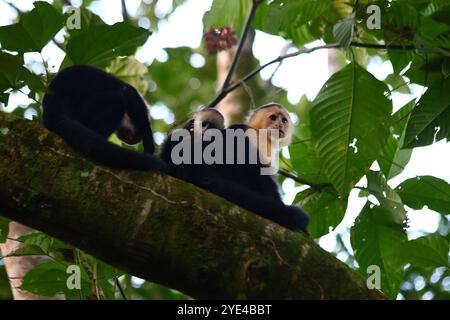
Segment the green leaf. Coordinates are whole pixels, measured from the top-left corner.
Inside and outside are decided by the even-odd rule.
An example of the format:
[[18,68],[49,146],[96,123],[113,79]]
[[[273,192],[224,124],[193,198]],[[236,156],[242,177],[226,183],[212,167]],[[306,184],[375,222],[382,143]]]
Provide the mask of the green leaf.
[[144,96],[148,89],[148,83],[144,76],[148,74],[148,70],[146,66],[133,57],[127,57],[125,58],[119,58],[115,59],[107,69],[107,71],[123,81],[131,85],[136,88],[141,95]]
[[382,207],[370,205],[368,202],[360,214],[351,230],[350,236],[351,244],[362,273],[364,274],[369,266],[374,265],[378,266],[381,271],[381,290],[391,298],[395,297],[399,289],[400,284],[403,279],[403,264],[394,259],[398,252],[401,245],[407,241],[406,233],[403,229],[402,225],[393,220],[389,212]]
[[6,274],[6,269],[4,265],[0,265],[0,298],[3,300],[14,300],[11,290],[11,288],[7,273]]
[[434,235],[417,238],[417,239],[406,242],[403,246],[397,257],[395,258],[400,260],[403,264],[410,263],[416,267],[429,268],[437,268],[443,266],[449,266],[448,256],[449,252],[449,241],[442,236]]
[[400,75],[401,73],[409,64],[412,61],[414,53],[406,51],[392,50],[388,50],[390,61],[393,67],[395,74]]
[[331,77],[321,90],[313,103],[311,111],[311,126],[317,152],[323,164],[326,173],[333,184],[342,196],[346,196],[353,187],[368,170],[386,143],[390,129],[390,114],[392,110],[392,104],[385,96],[387,89],[386,85],[355,63],[351,63]]
[[450,76],[450,58],[447,58],[442,65],[442,73],[446,79],[447,78]]
[[379,157],[378,162],[382,171],[389,180],[401,173],[404,169],[408,163],[411,157],[412,153],[412,149],[401,149],[401,143],[398,138],[395,137],[395,135],[391,135],[388,140]]
[[[162,101],[170,109],[178,120],[186,118],[187,114],[191,112],[193,107],[201,104],[205,97],[213,97],[216,91],[216,81],[217,67],[214,59],[205,59],[206,63],[204,67],[200,68],[194,68],[190,63],[190,59],[194,51],[190,48],[186,47],[172,48],[165,49],[168,56],[167,62],[160,62],[155,59],[148,69],[150,78],[155,87],[150,94],[147,94],[146,100],[152,105]],[[162,120],[158,123],[152,123],[153,128],[157,131],[167,132],[169,129]],[[194,79],[197,83],[194,87],[192,84]]]
[[442,139],[450,139],[450,78],[442,81],[439,85],[437,83],[429,87],[426,93],[420,100],[412,112],[406,130],[406,134],[403,148],[410,148],[429,145]]
[[412,63],[408,70],[405,72],[404,76],[408,77],[411,82],[422,85],[422,86],[438,88],[442,86],[443,81],[443,75],[442,71],[446,61],[450,59],[450,58],[437,54],[429,54],[425,56],[416,54],[413,57]]
[[0,50],[0,92],[4,91],[8,89],[16,87],[18,81],[19,75],[23,68],[23,56],[17,55],[13,55]]
[[423,8],[422,13],[426,16],[430,16],[436,14],[437,12],[446,10],[450,9],[450,4],[448,0],[432,0],[431,2],[430,0],[428,5],[424,10]]
[[20,22],[16,24],[0,27],[0,41],[2,48],[11,51],[16,51],[20,53],[31,52],[40,52],[51,39],[63,28],[65,20],[64,16],[60,13],[51,5],[45,2],[39,1],[34,3],[35,8],[30,12],[24,13],[21,17]]
[[300,118],[300,122],[295,128],[295,140],[289,147],[289,151],[292,165],[297,175],[312,183],[321,184],[329,183],[329,180],[325,174],[323,167],[323,162],[318,157],[312,139],[310,124],[310,103],[304,95],[295,109],[295,111]]
[[83,32],[78,33],[70,37],[67,46],[67,56],[63,63],[63,68],[75,64],[91,65],[103,68],[109,65],[113,59],[119,56],[126,56],[134,54],[137,48],[145,43],[151,33],[145,29],[131,26],[126,23],[117,23],[111,26],[107,25],[95,25]]
[[328,8],[334,2],[330,0],[325,0],[319,1],[313,0],[291,1],[276,0],[269,3],[263,3],[258,9],[253,24],[256,28],[267,33],[278,35],[285,37],[293,38],[292,35],[296,33],[298,28],[304,25],[308,22],[316,18]]
[[394,23],[394,25],[400,29],[404,29],[409,30],[407,29],[415,30],[419,23],[419,14],[414,7],[409,5],[406,1],[402,3],[399,1],[392,3],[392,6],[388,9],[391,15],[392,20]]
[[333,29],[333,33],[335,37],[335,38],[341,45],[344,49],[348,49],[353,38],[355,19],[355,13],[353,13],[350,17],[344,20],[339,21],[334,25]]
[[391,215],[391,219],[397,223],[402,224],[406,222],[406,211],[403,204],[400,196],[394,190],[390,188],[381,172],[370,171],[367,175],[368,184],[366,190],[376,197],[379,202],[384,209]]
[[450,51],[440,48],[439,45],[433,43],[427,39],[421,37],[417,35],[416,35],[414,39],[414,43],[416,48],[417,48],[418,52],[426,54],[431,53],[437,53],[445,55],[450,55]]
[[39,246],[33,245],[27,245],[25,244],[20,247],[6,256],[4,257],[10,257],[29,256],[33,256],[38,255],[36,256],[46,255],[46,254]]
[[14,55],[4,52],[0,50],[0,92],[9,90],[10,89],[17,89],[21,88],[26,85],[29,87],[32,92],[45,92],[45,86],[42,79],[38,76],[32,73],[22,65],[24,64],[23,56],[19,55]]
[[[28,272],[22,280],[22,284],[19,288],[38,295],[49,297],[52,297],[58,294],[74,295],[74,292],[78,294],[77,290],[69,290],[67,287],[67,280],[70,275],[66,271],[66,266],[55,262],[44,262]],[[87,297],[90,292],[91,286],[90,282],[85,279],[82,275],[81,280],[81,288],[83,296]]]
[[102,26],[107,25],[99,16],[93,13],[89,10],[85,8],[81,7],[80,10],[80,24],[81,28],[80,29],[74,28],[67,28],[68,33],[72,36],[75,35],[85,32],[96,26]]
[[205,29],[215,28],[227,26],[232,26],[237,34],[240,34],[242,30],[246,20],[248,14],[252,5],[252,0],[214,0],[211,7],[209,11],[205,13],[203,21]]
[[58,240],[43,233],[39,232],[32,232],[34,233],[27,234],[20,237],[19,240],[28,245],[40,247],[43,252],[48,253],[56,251],[63,249],[71,249],[72,247]]
[[388,75],[384,81],[388,85],[391,92],[394,91],[401,93],[407,94],[411,94],[411,91],[407,83],[403,77],[395,73],[393,73]]
[[409,161],[412,153],[412,149],[400,149],[404,142],[405,132],[405,126],[409,119],[411,111],[412,111],[415,105],[415,100],[412,100],[395,113],[392,117],[392,121],[391,134],[385,146],[382,150],[377,161],[379,164],[382,171],[388,180],[389,180],[402,172]]
[[6,218],[0,216],[0,243],[5,243],[7,239],[9,231],[9,224],[10,220]]
[[[6,106],[8,105],[9,99],[10,94],[8,93],[1,93],[0,91],[0,104],[2,104]],[[1,78],[1,74],[0,76]]]
[[450,184],[443,180],[432,176],[422,176],[409,179],[403,182],[395,189],[402,199],[404,204],[414,209],[422,209],[425,205],[430,209],[438,212],[442,214],[450,214]]
[[299,203],[302,208],[307,212],[310,217],[310,223],[308,227],[308,230],[312,238],[317,238],[329,233],[341,222],[344,217],[347,205],[347,202],[341,199],[335,190],[331,188],[327,188],[320,192],[310,189],[305,190],[298,194],[295,200],[295,203]]

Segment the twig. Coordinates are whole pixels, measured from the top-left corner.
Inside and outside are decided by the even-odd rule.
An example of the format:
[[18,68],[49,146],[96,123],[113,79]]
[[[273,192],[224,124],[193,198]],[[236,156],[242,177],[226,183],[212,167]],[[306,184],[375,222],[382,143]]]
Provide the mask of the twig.
[[63,51],[65,51],[64,45],[56,40],[57,39],[52,39],[52,41],[57,47]]
[[[283,55],[286,55],[288,51],[294,45],[291,43],[289,43],[283,47],[280,53],[281,57]],[[283,61],[281,61],[277,66],[271,76],[268,81],[271,82],[281,67],[283,63]]]
[[218,95],[206,108],[212,108],[216,106],[226,95],[240,86],[244,82],[246,82],[252,78],[262,70],[269,66],[273,64],[281,61],[288,58],[297,56],[304,53],[309,53],[320,49],[333,48],[338,48],[341,46],[338,44],[334,44],[330,45],[327,45],[316,47],[310,49],[302,50],[292,53],[280,56],[277,58],[259,67],[245,76],[240,80],[232,84],[226,89],[221,91]]
[[242,33],[236,52],[226,78],[223,84],[221,92],[225,91],[229,86],[238,64],[246,39],[250,30],[251,24],[257,8],[263,2],[260,0],[253,0],[251,9],[249,14],[246,20]]
[[257,108],[256,107],[256,105],[253,93],[250,87],[245,83],[242,84],[243,88],[249,97],[251,102],[251,109]]
[[386,44],[372,44],[356,42],[352,41],[354,42],[351,42],[350,46],[377,49],[382,49],[399,50],[403,50],[408,51],[417,49],[412,45],[406,45]]
[[48,68],[48,65],[43,56],[42,52],[40,52],[40,56],[44,67],[46,78],[46,85],[47,87],[50,81],[50,76]]
[[125,0],[121,0],[122,14],[124,22],[128,22],[130,21],[130,17],[128,13],[126,4]]
[[[302,54],[308,54],[318,50],[325,49],[333,49],[340,48],[341,44],[335,43],[333,44],[329,44],[302,50],[288,54],[279,56],[278,58],[274,59],[259,67],[245,76],[241,79],[228,86],[225,90],[222,90],[212,102],[208,104],[207,108],[213,108],[224,98],[231,92],[240,86],[251,79],[255,76],[261,71],[271,65],[282,61],[286,59],[298,56]],[[350,46],[377,49],[408,50],[413,50],[416,48],[410,45],[392,45],[374,44],[370,44],[355,42],[351,42]]]
[[312,183],[286,171],[280,168],[279,173],[282,175],[289,178],[293,179],[293,180],[302,184],[307,185],[314,189],[318,191],[322,191],[325,188],[333,186],[330,184],[318,184]]
[[17,88],[13,89],[21,93],[26,96],[30,99],[37,103],[37,104],[41,105],[40,101],[39,101],[34,98],[29,96],[29,94],[27,94],[21,89]]
[[128,300],[126,295],[125,294],[125,293],[120,283],[118,278],[116,276],[114,279],[116,284],[123,299],[124,300]]
[[19,13],[19,15],[23,13],[25,13],[21,10],[15,5],[14,4],[4,0],[1,1],[8,5],[16,11],[18,15]]
[[92,269],[85,255],[83,255],[85,254],[80,252],[80,258],[83,267],[91,281],[92,285],[91,297],[95,298],[97,300],[102,300],[103,295],[100,288],[99,288],[97,276],[97,266],[98,265],[94,264],[94,269]]

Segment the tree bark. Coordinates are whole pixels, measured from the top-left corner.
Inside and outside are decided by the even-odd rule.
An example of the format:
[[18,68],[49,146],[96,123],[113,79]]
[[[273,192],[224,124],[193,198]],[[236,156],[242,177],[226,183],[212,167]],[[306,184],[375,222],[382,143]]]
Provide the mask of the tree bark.
[[77,155],[60,139],[41,127],[39,123],[24,120],[0,113],[0,214],[56,237],[134,275],[181,291],[195,298],[349,299],[383,299],[383,294],[367,288],[364,280],[347,266],[325,251],[305,236],[285,229],[194,186],[161,174],[148,172],[117,171],[96,165]]

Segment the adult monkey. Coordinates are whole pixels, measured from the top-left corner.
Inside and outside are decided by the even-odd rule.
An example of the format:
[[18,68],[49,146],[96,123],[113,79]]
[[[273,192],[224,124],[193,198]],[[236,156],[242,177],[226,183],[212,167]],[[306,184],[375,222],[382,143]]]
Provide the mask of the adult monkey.
[[[140,95],[132,86],[101,70],[90,66],[79,65],[67,68],[57,74],[51,83],[43,101],[43,115],[44,125],[67,141],[75,150],[84,156],[98,163],[119,169],[168,171],[166,164],[154,155],[154,142],[147,107]],[[108,141],[108,137],[115,132],[121,140],[130,145],[139,143],[142,139],[144,149],[144,154],[120,147]]]

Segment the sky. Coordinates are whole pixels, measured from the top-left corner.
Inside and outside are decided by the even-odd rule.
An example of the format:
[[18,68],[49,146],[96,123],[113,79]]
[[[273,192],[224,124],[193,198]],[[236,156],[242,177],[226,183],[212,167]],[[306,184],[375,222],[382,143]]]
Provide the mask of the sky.
[[[189,0],[187,3],[177,8],[167,21],[161,21],[156,32],[138,52],[136,56],[142,63],[149,64],[155,59],[162,61],[168,58],[163,48],[186,46],[197,48],[201,45],[203,31],[202,18],[205,11],[209,9],[212,0]],[[273,79],[273,84],[287,90],[289,102],[296,103],[305,93],[310,100],[314,98],[329,76],[327,54],[324,49],[312,53],[285,60]],[[442,141],[430,146],[414,149],[411,159],[403,173],[388,182],[390,186],[394,187],[406,179],[422,175],[432,175],[450,182],[450,170],[448,165],[450,157],[450,144]],[[320,239],[319,243],[325,250],[332,251],[336,247],[335,234],[341,233],[347,249],[351,252],[348,230],[365,203],[364,199],[358,198],[356,189],[350,194],[349,205],[344,220],[334,231]],[[421,210],[409,210],[410,226],[407,232],[411,240],[427,233],[436,231],[440,218],[439,213],[426,209]],[[254,54],[263,64],[279,56],[287,43],[283,38],[257,32],[254,44]],[[95,1],[90,9],[109,24],[122,21],[120,0]],[[57,70],[64,57],[63,52],[53,44],[49,44],[42,52],[53,72]],[[369,64],[367,70],[382,81],[393,70],[390,62],[375,61]],[[419,97],[424,89],[419,86],[412,86],[413,95],[397,94],[392,96],[395,111],[413,98]],[[0,26],[11,24],[16,15],[10,7],[0,0]],[[283,184],[284,198],[287,203],[291,203],[297,191],[292,180],[288,180]],[[25,95],[18,93],[11,97],[7,110],[12,110],[19,105],[26,105],[30,102]],[[152,110],[152,115],[164,117],[169,123],[174,121],[163,105],[159,105]],[[22,10],[33,9],[32,0],[8,0]],[[171,0],[161,0],[156,8],[160,15],[171,11]],[[40,54],[30,53],[24,57],[37,72],[43,72],[32,61],[41,61]],[[127,0],[128,11],[132,15],[136,13],[140,0]],[[204,57],[195,54],[190,62],[198,67],[204,64]],[[261,76],[265,79],[270,78],[276,65],[262,71]],[[153,28],[146,18],[138,22],[143,27]],[[344,261],[347,257],[343,253],[337,257]],[[316,46],[321,43],[317,42],[306,47]],[[58,35],[62,42],[63,32]],[[366,181],[360,181],[359,185],[364,185]],[[71,1],[75,6],[78,1]],[[373,169],[379,168],[374,164]],[[156,138],[161,140],[162,136]]]

